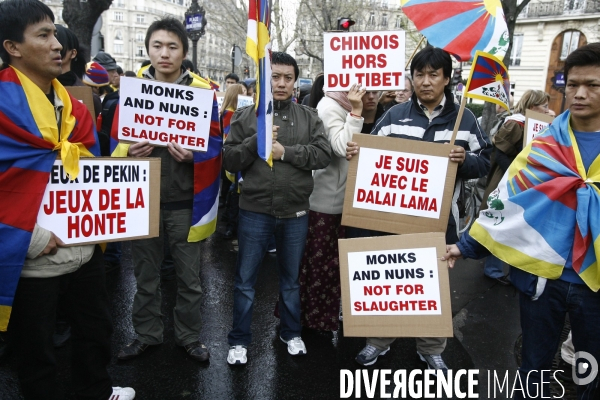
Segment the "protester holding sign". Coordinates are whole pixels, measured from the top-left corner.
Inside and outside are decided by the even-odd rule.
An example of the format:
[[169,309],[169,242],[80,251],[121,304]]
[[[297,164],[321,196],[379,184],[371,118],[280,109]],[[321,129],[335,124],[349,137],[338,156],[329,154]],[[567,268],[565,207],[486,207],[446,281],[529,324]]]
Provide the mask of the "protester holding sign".
[[300,268],[300,274],[302,317],[302,324],[313,329],[335,331],[339,328],[340,291],[338,245],[338,238],[344,237],[341,221],[348,166],[346,158],[346,144],[355,133],[369,133],[377,120],[383,113],[383,108],[377,101],[378,94],[375,90],[367,92],[361,85],[356,84],[351,87],[349,92],[327,92],[317,107],[332,148],[332,162],[325,168],[314,172],[314,188],[310,198],[309,227],[305,249]]
[[[124,360],[135,358],[152,346],[161,344],[163,340],[163,325],[161,309],[160,269],[163,258],[164,233],[168,234],[171,254],[174,261],[178,284],[178,293],[174,310],[175,340],[176,344],[183,347],[191,358],[198,361],[206,361],[209,357],[208,350],[199,340],[201,324],[199,311],[201,299],[200,266],[200,247],[198,242],[211,234],[215,228],[222,140],[217,118],[216,101],[214,101],[212,120],[207,152],[194,154],[173,141],[166,147],[155,147],[144,141],[129,145],[121,143],[113,150],[113,156],[148,157],[160,157],[162,170],[161,189],[161,225],[159,237],[132,242],[132,254],[137,285],[137,291],[134,298],[132,316],[137,338],[120,351],[117,358]],[[208,88],[181,66],[188,50],[188,42],[185,29],[180,21],[170,18],[164,18],[153,23],[148,29],[145,42],[151,65],[144,73],[144,78],[154,82],[169,82],[183,85]],[[118,118],[114,119],[111,141],[116,144]],[[204,192],[195,193],[195,185],[203,188]],[[121,93],[125,90],[123,79]],[[120,104],[115,115],[119,115]]]
[[[438,143],[446,143],[450,141],[457,117],[458,109],[449,86],[452,70],[452,61],[449,54],[438,48],[429,46],[416,54],[411,64],[411,75],[414,81],[414,92],[411,101],[396,106],[387,111],[378,122],[372,131],[374,135],[387,136]],[[467,111],[460,122],[456,140],[456,145],[449,154],[450,161],[459,165],[451,215],[449,219],[446,234],[447,243],[453,243],[458,240],[457,226],[458,208],[456,204],[461,179],[470,179],[482,177],[489,171],[489,155],[491,146],[472,113]],[[446,344],[446,338],[417,338],[417,349],[420,357],[430,368],[448,370],[441,356]],[[378,356],[386,353],[395,338],[368,338],[366,346],[355,359],[361,365],[371,365],[377,361]],[[358,152],[358,146],[352,142],[348,142],[347,155],[349,159]]]
[[513,284],[520,292],[520,316],[522,332],[522,360],[519,370],[519,380],[525,388],[515,391],[516,399],[540,398],[539,393],[550,393],[548,376],[543,373],[551,368],[568,312],[576,358],[573,377],[577,385],[577,399],[597,399],[600,393],[597,361],[600,357],[600,272],[598,261],[600,250],[600,226],[598,216],[600,209],[600,194],[597,186],[600,179],[600,42],[577,48],[566,58],[564,67],[566,104],[569,110],[558,116],[549,128],[523,149],[510,166],[492,196],[489,209],[482,213],[469,232],[464,234],[456,245],[448,245],[445,258],[451,268],[458,257],[481,258],[491,253],[511,265],[510,277]]
[[[487,187],[483,195],[484,202],[482,202],[480,211],[486,210],[488,206],[487,200],[491,192],[495,190],[510,165],[521,151],[523,147],[523,141],[525,118],[525,114],[526,110],[531,110],[547,114],[550,95],[540,90],[527,90],[523,95],[515,108],[514,113],[506,118],[504,123],[492,140],[494,146],[494,150],[491,159],[491,166],[487,181]],[[485,276],[494,279],[503,285],[510,285],[510,281],[504,273],[504,263],[493,255],[486,259],[484,270]]]
[[136,397],[132,388],[113,388],[107,368],[111,358],[110,339],[112,329],[101,249],[96,245],[83,245],[68,247],[52,232],[37,225],[37,217],[54,162],[59,156],[70,181],[80,176],[79,158],[99,155],[99,145],[90,114],[85,105],[74,99],[56,79],[62,72],[61,45],[57,39],[53,13],[44,3],[33,0],[9,0],[0,3],[0,58],[6,62],[0,75],[0,142],[3,170],[0,176],[0,293],[0,331],[6,331],[10,319],[9,332],[11,345],[17,356],[18,374],[24,399],[58,399],[57,371],[52,340],[59,294],[65,307],[65,312],[72,329],[72,353],[71,368],[74,397],[101,400],[111,397],[126,400]]

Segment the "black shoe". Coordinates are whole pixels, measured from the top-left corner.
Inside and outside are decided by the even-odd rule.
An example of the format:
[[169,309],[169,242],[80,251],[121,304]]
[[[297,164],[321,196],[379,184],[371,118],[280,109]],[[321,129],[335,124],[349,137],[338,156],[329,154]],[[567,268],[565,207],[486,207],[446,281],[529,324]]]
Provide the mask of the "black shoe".
[[57,348],[63,347],[71,336],[71,327],[66,324],[57,324],[55,331],[52,338],[54,347]]
[[137,357],[147,350],[151,346],[147,344],[143,343],[136,339],[134,341],[122,348],[118,354],[117,358],[122,361],[131,359]]
[[572,383],[573,381],[572,374],[573,376],[573,366],[570,364],[564,361],[561,357],[556,369],[555,368],[556,374],[556,376],[564,381]]
[[500,284],[506,286],[510,286],[511,284],[511,282],[508,276],[507,275],[496,278],[493,278]]
[[183,346],[187,353],[188,353],[189,357],[197,361],[203,362],[209,360],[209,353],[205,345],[197,341]]

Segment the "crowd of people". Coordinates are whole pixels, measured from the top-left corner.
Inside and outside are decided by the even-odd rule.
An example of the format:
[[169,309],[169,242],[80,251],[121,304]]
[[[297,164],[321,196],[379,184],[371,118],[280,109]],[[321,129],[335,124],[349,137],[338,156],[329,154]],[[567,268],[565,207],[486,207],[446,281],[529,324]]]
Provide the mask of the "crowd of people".
[[[173,142],[162,148],[146,141],[130,144],[115,141],[118,122],[120,77],[127,76],[212,90],[211,82],[199,76],[187,59],[188,41],[184,25],[169,17],[151,23],[144,40],[149,60],[137,73],[122,70],[108,53],[98,52],[90,62],[88,50],[69,29],[55,24],[52,11],[38,0],[6,0],[0,6],[0,189],[5,204],[0,214],[0,300],[0,330],[7,330],[9,347],[17,354],[17,371],[24,399],[57,399],[55,347],[72,339],[72,391],[77,399],[126,400],[136,397],[133,388],[113,387],[109,371],[112,324],[105,284],[105,273],[120,266],[121,244],[66,246],[53,232],[38,225],[36,219],[53,161],[78,156],[156,157],[161,159],[160,236],[131,242],[136,289],[131,316],[136,336],[117,353],[120,361],[132,360],[163,341],[160,282],[168,276],[177,278],[177,299],[173,314],[175,341],[191,359],[205,363],[211,355],[201,339],[200,238],[191,234],[194,188],[203,172],[195,168],[194,153]],[[267,252],[275,252],[279,274],[279,299],[274,313],[281,320],[279,336],[291,356],[308,355],[301,330],[339,331],[342,319],[338,240],[391,234],[342,225],[341,220],[349,161],[361,151],[352,140],[353,134],[367,134],[436,143],[449,143],[460,109],[450,88],[453,60],[444,50],[428,46],[414,56],[403,90],[379,93],[354,84],[347,92],[323,91],[324,75],[317,76],[311,88],[294,91],[300,73],[294,57],[282,52],[272,52],[273,127],[272,166],[259,157],[258,124],[254,106],[238,107],[239,96],[255,97],[256,81],[243,82],[234,73],[227,76],[220,118],[218,145],[222,147],[222,201],[227,222],[224,237],[235,241],[238,253],[233,286],[232,326],[227,337],[229,365],[246,365],[252,340],[251,327],[257,273]],[[464,113],[448,161],[457,164],[456,185],[446,231],[447,253],[444,258],[452,268],[458,257],[487,258],[485,274],[503,284],[513,284],[520,292],[523,362],[518,371],[528,385],[548,385],[538,371],[550,369],[567,313],[570,319],[573,351],[585,351],[600,361],[600,274],[594,249],[599,201],[600,107],[600,43],[593,43],[573,51],[565,61],[566,109],[532,147],[523,148],[525,110],[549,114],[549,95],[540,90],[525,91],[511,115],[504,115],[492,136],[483,131],[471,110]],[[458,238],[458,199],[462,181],[487,177],[487,195],[511,204],[522,198],[524,213],[541,219],[540,237],[563,245],[554,262],[535,262],[528,252],[515,256],[494,239],[512,237],[548,253],[537,237],[517,223],[478,226]],[[445,372],[449,369],[442,356],[447,338],[418,337],[415,345],[424,367]],[[370,337],[355,359],[360,366],[372,365],[390,350],[395,338]],[[68,94],[64,86],[91,86],[97,126],[85,106]],[[578,387],[579,399],[593,399],[600,395],[599,379]],[[506,194],[506,177],[514,175],[513,192]],[[569,208],[577,216],[568,219],[559,207]],[[553,162],[548,165],[534,157],[539,154]],[[66,172],[76,178],[77,169]],[[546,195],[557,203],[547,204]]]

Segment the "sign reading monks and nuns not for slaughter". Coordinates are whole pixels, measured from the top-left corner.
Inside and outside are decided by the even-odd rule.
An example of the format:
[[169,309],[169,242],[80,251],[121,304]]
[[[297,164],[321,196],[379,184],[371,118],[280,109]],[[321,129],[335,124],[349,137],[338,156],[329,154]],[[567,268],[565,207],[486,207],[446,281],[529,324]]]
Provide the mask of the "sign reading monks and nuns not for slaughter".
[[38,215],[37,222],[40,226],[51,231],[66,244],[84,244],[126,240],[158,236],[160,199],[160,159],[98,158],[82,158],[79,162],[80,173],[74,181],[70,181],[59,159],[54,163]]
[[436,247],[411,249],[355,252],[348,253],[348,270],[350,290],[351,315],[440,315],[442,311],[440,303],[440,288],[437,264]]
[[214,95],[214,91],[210,90],[156,81],[134,78],[121,78],[118,137],[120,141],[131,142],[149,141],[151,145],[166,146],[171,142],[175,142],[184,148],[193,151],[207,151]]
[[355,33],[341,32],[330,32],[324,33],[324,57],[325,91],[348,91],[353,84],[358,84],[370,91],[383,90],[404,89],[405,53],[405,31],[379,31],[377,32],[359,32]]
[[446,174],[448,163],[447,157],[390,151],[372,148],[363,147],[360,151],[353,202],[353,207],[363,209],[437,219],[439,218],[444,194]]

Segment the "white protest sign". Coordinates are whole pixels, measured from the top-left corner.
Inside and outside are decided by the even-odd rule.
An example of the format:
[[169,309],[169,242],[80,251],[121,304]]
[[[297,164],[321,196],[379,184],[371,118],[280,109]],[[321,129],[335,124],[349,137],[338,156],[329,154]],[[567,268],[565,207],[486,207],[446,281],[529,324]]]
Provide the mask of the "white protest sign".
[[377,211],[438,219],[440,214],[445,185],[445,181],[448,159],[443,157],[391,151],[369,148],[361,148],[353,201],[353,207]]
[[405,53],[405,31],[379,31],[377,32],[359,32],[355,33],[341,32],[324,32],[324,57],[325,91],[348,91],[353,84],[359,83],[369,91],[382,90],[404,89]]
[[238,101],[237,108],[245,107],[250,105],[254,104],[253,99],[251,96],[242,95],[238,95]]
[[524,147],[531,142],[535,136],[539,135],[553,120],[554,118],[546,114],[535,112],[531,110],[526,110],[526,117],[524,139]]
[[351,315],[438,315],[442,313],[440,302],[440,286],[437,265],[436,247],[410,249],[354,252],[348,253],[348,272],[350,292]]
[[207,151],[214,95],[214,91],[186,86],[135,78],[122,77],[120,89],[118,139],[127,142],[138,142],[148,140],[151,144],[159,146],[166,146],[173,141],[177,143],[182,147],[194,151]]
[[[64,171],[61,160],[56,161],[53,166],[39,212],[37,222],[40,226],[53,232],[66,244],[95,243],[105,241],[124,240],[128,238],[151,237],[153,229],[158,234],[158,220],[157,216],[158,204],[154,204],[151,211],[151,196],[153,201],[159,199],[160,160],[148,160],[95,158],[86,158],[79,161],[80,172],[77,179],[71,182]],[[151,167],[155,176],[150,176]]]

